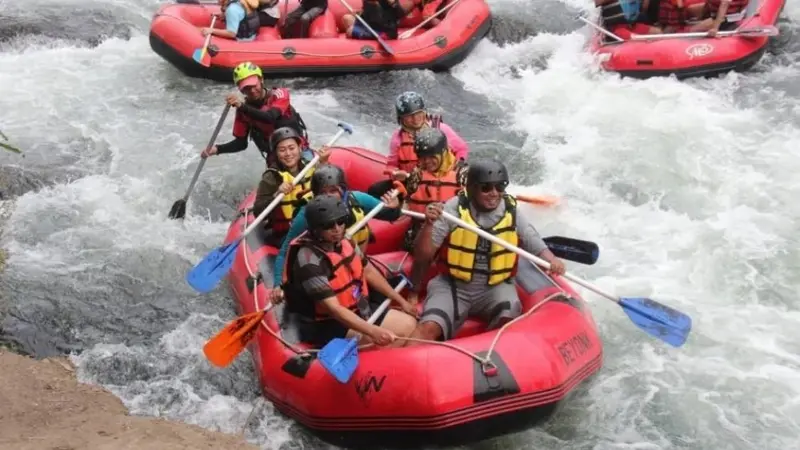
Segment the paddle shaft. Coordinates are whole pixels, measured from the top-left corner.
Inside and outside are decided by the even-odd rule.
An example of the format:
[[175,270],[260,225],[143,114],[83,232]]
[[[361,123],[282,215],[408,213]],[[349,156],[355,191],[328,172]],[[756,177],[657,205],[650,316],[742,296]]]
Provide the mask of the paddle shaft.
[[[473,232],[477,234],[481,237],[499,245],[504,248],[517,254],[546,269],[550,269],[550,264],[546,261],[518,247],[514,246],[503,240],[485,231],[473,226],[454,216],[444,211],[442,215],[445,219],[465,229]],[[604,291],[597,286],[576,276],[566,273],[563,276],[569,280],[574,282],[606,298],[615,302],[620,303],[619,297],[614,296]],[[419,213],[403,210],[403,213],[415,217]]]
[[[251,232],[266,218],[285,196],[286,195],[280,192],[265,209],[244,231],[239,238],[239,242],[242,240]],[[320,158],[319,155],[316,155],[300,172],[292,181],[292,184],[295,185],[300,182],[311,169],[316,165]],[[337,133],[325,146],[332,146],[343,134],[347,132],[345,129],[340,129]]]
[[604,34],[620,42],[624,42],[624,39],[598,25],[587,19],[583,17],[579,16],[578,19],[589,25]]
[[462,0],[456,0],[449,4],[440,10],[430,17],[411,29],[403,33],[399,37],[399,39],[405,39],[412,36],[417,30],[423,27],[428,23],[454,6]]
[[[631,40],[644,41],[689,38],[704,38],[708,37],[707,32],[689,32],[685,33],[660,34],[652,35],[646,35],[634,34],[631,36]],[[716,37],[749,36],[771,36],[776,35],[772,28],[766,27],[759,28],[739,29],[728,31],[721,31],[717,33]]]
[[347,2],[346,0],[339,0],[345,7],[376,39],[381,46],[388,52],[393,54],[393,50],[389,47],[374,29],[358,14],[357,14]]
[[[206,37],[204,44],[201,51],[201,55],[206,53],[207,52],[207,48],[210,42],[212,35],[210,32]],[[213,14],[212,19],[209,28],[213,28],[217,19],[217,16]]]
[[[231,107],[232,106],[227,103],[220,118],[206,147],[206,150],[212,147],[218,136]],[[208,158],[202,158],[196,170],[185,195],[183,199],[185,203],[188,199],[193,190],[206,161]]]
[[[367,321],[370,324],[374,324],[380,315],[390,306],[391,300],[387,298],[381,304],[372,314]],[[404,277],[394,288],[395,292],[400,292],[404,288],[409,281]]]
[[[366,225],[368,221],[375,217],[386,205],[384,202],[381,202],[375,207],[358,222],[356,223],[348,229],[345,235],[346,239],[351,239],[356,232]],[[394,198],[399,194],[399,190],[395,189],[390,192],[390,196]]]

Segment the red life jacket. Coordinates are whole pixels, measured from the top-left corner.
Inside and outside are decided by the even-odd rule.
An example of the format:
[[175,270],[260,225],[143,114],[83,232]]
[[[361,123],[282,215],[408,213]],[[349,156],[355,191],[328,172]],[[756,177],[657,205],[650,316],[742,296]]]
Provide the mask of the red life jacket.
[[304,137],[300,147],[308,147],[307,132],[307,128],[302,118],[289,102],[289,91],[284,88],[272,88],[267,99],[262,106],[258,109],[265,112],[273,108],[276,108],[282,111],[280,118],[273,124],[256,120],[246,114],[239,114],[240,119],[252,129],[258,130],[267,142],[274,131],[274,130],[283,127],[291,127]]

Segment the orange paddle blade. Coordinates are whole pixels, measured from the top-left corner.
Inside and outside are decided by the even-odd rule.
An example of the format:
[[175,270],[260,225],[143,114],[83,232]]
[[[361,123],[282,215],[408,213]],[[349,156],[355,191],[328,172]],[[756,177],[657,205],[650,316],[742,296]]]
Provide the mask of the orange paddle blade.
[[513,196],[518,200],[540,206],[557,206],[560,202],[560,198],[555,196],[545,195],[528,195],[518,194]]
[[230,323],[216,335],[205,344],[203,350],[206,357],[211,363],[219,367],[224,367],[230,364],[244,349],[253,337],[266,313],[266,309],[241,316]]

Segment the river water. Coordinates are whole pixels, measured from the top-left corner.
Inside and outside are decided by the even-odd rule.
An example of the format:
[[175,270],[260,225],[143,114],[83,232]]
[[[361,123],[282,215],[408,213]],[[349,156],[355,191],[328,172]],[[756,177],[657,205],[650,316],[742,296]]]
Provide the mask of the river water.
[[[583,50],[589,31],[573,19],[592,10],[589,1],[494,0],[495,28],[466,61],[445,75],[419,71],[317,80],[285,80],[318,142],[334,132],[337,119],[354,123],[357,132],[343,142],[384,150],[393,127],[392,98],[403,90],[419,90],[469,141],[476,156],[499,155],[508,162],[517,191],[554,194],[565,199],[561,208],[531,211],[541,232],[594,240],[601,245],[601,260],[593,266],[568,268],[616,294],[650,296],[693,316],[693,335],[682,349],[673,349],[644,335],[612,304],[587,292],[605,344],[604,369],[551,420],[536,429],[472,446],[476,448],[645,449],[779,449],[796,447],[800,429],[800,262],[798,247],[800,180],[800,44],[796,38],[800,4],[788,2],[781,27],[784,34],[754,71],[710,80],[626,80],[601,72]],[[166,417],[229,432],[240,432],[269,450],[326,447],[260,400],[251,361],[243,356],[228,370],[212,369],[201,354],[202,343],[236,314],[225,287],[200,297],[182,280],[188,269],[221,242],[236,204],[256,183],[262,165],[255,150],[209,159],[183,223],[165,218],[172,203],[183,195],[230,86],[186,78],[151,52],[146,32],[158,1],[36,0],[26,3],[0,1],[0,128],[27,156],[0,153],[3,228],[2,246],[9,255],[0,282],[4,311],[1,338],[36,356],[72,353],[82,380],[104,385],[120,397],[133,413]]]

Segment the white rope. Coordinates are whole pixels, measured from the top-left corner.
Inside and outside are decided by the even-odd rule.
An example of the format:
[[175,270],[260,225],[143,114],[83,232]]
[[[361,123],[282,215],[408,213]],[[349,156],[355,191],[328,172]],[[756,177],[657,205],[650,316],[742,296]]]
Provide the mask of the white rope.
[[[397,339],[412,342],[416,342],[442,346],[463,354],[479,362],[485,370],[497,367],[491,360],[491,356],[503,333],[513,324],[531,315],[547,302],[558,296],[567,295],[563,288],[558,284],[542,270],[534,265],[538,270],[560,290],[548,296],[521,315],[504,324],[495,335],[484,358],[454,343],[407,337],[397,337]],[[310,356],[321,351],[318,349],[299,349],[284,339],[270,328],[265,319],[262,319],[261,324],[264,330],[295,354],[302,356]],[[253,289],[253,304],[254,310],[260,310],[261,306],[258,300],[258,290],[256,274],[252,271],[248,257],[248,249],[246,245],[243,250],[246,268],[254,284]],[[247,227],[250,208],[244,210],[243,230]],[[375,346],[372,342],[358,346],[359,351]],[[407,251],[397,268],[402,268],[402,265],[409,256]]]

